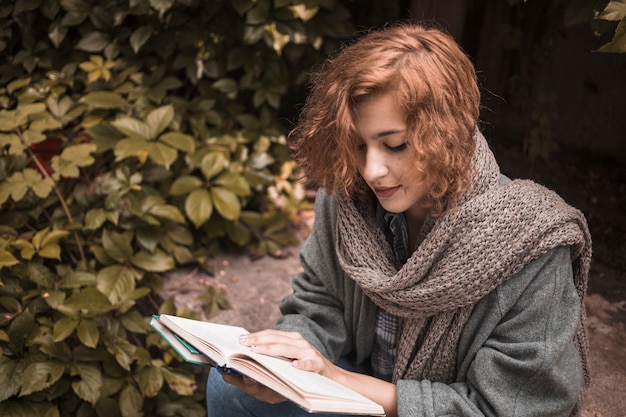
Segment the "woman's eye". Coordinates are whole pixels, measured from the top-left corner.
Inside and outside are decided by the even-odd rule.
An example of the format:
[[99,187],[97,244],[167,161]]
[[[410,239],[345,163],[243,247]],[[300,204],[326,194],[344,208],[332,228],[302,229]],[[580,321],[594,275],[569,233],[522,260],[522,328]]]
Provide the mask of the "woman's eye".
[[367,146],[363,143],[361,143],[357,145],[357,151],[361,152],[365,151],[366,147]]
[[403,144],[396,146],[388,146],[387,144],[387,148],[392,152],[400,152],[404,151],[407,147],[407,143],[403,143]]

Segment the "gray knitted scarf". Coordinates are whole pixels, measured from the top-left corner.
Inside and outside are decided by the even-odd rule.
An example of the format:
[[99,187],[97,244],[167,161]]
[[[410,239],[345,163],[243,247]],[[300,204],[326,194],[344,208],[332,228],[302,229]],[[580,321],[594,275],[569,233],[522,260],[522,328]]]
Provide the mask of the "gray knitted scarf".
[[[401,318],[402,322],[393,379],[425,379],[447,383],[454,381],[459,338],[475,304],[488,293],[519,271],[531,261],[559,246],[570,246],[575,284],[582,304],[585,296],[591,257],[591,239],[583,213],[565,203],[556,193],[529,180],[517,180],[498,186],[499,168],[483,136],[478,131],[475,135],[476,149],[472,160],[475,171],[471,186],[460,198],[458,206],[438,217],[429,216],[422,229],[418,247],[399,271],[395,266],[394,255],[375,219],[375,208],[367,204],[356,203],[349,198],[338,198],[337,251],[343,270],[356,281],[370,299],[380,307]],[[583,366],[585,390],[589,383],[588,343],[586,333],[584,305],[581,305],[580,324],[574,341],[578,348]],[[580,402],[574,414],[579,412]]]

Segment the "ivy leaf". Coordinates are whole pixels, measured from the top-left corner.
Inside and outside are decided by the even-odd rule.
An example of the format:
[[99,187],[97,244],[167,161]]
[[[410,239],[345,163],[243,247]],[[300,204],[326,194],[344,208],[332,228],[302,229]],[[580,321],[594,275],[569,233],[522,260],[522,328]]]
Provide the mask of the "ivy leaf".
[[110,40],[107,34],[101,32],[93,31],[94,32],[89,32],[80,40],[76,46],[76,49],[94,53],[99,52],[103,50],[107,47],[110,42]]
[[236,194],[229,190],[223,187],[215,187],[210,190],[217,211],[227,220],[234,220],[238,219],[241,211],[241,204]]
[[182,374],[171,371],[166,368],[161,368],[162,373],[165,380],[169,387],[175,392],[179,395],[186,396],[193,395],[196,390],[196,384],[194,379]]
[[123,368],[129,372],[131,364],[134,360],[133,358],[136,352],[137,347],[125,339],[117,337],[113,343],[107,346],[107,350],[114,355],[118,364]]
[[95,321],[91,320],[84,320],[80,322],[77,328],[77,334],[80,341],[86,346],[92,348],[96,348],[99,340],[99,333],[97,325]]
[[147,42],[150,37],[152,33],[152,27],[149,25],[145,25],[136,29],[131,35],[129,40],[132,48],[135,53],[138,53],[142,46]]
[[130,157],[137,157],[142,164],[144,164],[148,156],[148,148],[150,147],[150,143],[146,139],[136,137],[119,140],[114,147],[114,152],[116,157],[116,161],[121,161]]
[[178,132],[167,132],[159,137],[159,141],[165,143],[174,148],[180,150],[184,152],[191,153],[195,151],[195,142],[192,136]]
[[237,98],[238,88],[237,83],[235,80],[228,78],[224,78],[214,82],[212,85],[215,89],[225,94],[229,99],[233,100]]
[[135,379],[142,394],[146,397],[153,397],[157,395],[163,385],[164,380],[160,368],[151,366],[147,366],[141,368],[137,373]]
[[152,146],[149,146],[148,150],[148,154],[152,161],[167,168],[177,159],[178,153],[175,149],[167,145],[158,142],[156,143],[151,143]]
[[194,224],[197,229],[203,224],[207,222],[211,216],[213,211],[213,201],[210,193],[204,189],[198,189],[191,192],[185,201],[185,212]]
[[166,105],[157,108],[149,112],[146,118],[146,124],[149,130],[148,138],[155,138],[159,136],[170,124],[173,120],[175,115],[174,108],[172,105]]
[[80,144],[66,147],[60,155],[53,157],[51,161],[55,173],[55,177],[76,178],[79,176],[79,167],[86,167],[92,165],[95,160],[91,155],[98,148],[93,144]]
[[174,268],[175,264],[173,257],[160,250],[156,250],[153,254],[143,250],[136,253],[130,261],[133,265],[146,271],[157,272],[164,272]]
[[72,382],[72,387],[75,393],[82,399],[90,403],[94,406],[100,397],[101,390],[103,385],[103,381],[101,372],[97,366],[85,364],[75,364],[73,373],[77,373],[80,377],[80,381]]
[[168,220],[172,222],[181,224],[185,223],[185,219],[183,215],[177,207],[172,205],[164,204],[157,204],[150,207],[148,213],[156,217],[163,219]]
[[128,107],[128,103],[118,93],[109,91],[95,91],[87,94],[80,99],[80,102],[84,103],[95,108],[108,109],[113,109],[124,108]]
[[216,185],[220,185],[238,195],[243,197],[251,195],[251,190],[249,184],[243,176],[230,172],[225,172],[218,177],[214,182]]
[[120,234],[111,230],[105,229],[102,234],[102,245],[107,255],[119,263],[124,263],[130,260],[133,254],[133,250],[131,245],[132,237],[132,233],[128,232]]
[[97,289],[108,298],[109,301],[114,305],[125,299],[128,293],[132,292],[135,288],[135,278],[132,270],[122,265],[111,265],[100,270],[97,275]]
[[72,294],[65,302],[57,307],[58,310],[68,315],[74,315],[82,310],[85,310],[93,314],[109,311],[114,308],[113,306],[106,296],[96,288],[88,287]]
[[11,360],[6,356],[2,356],[0,359],[0,403],[2,403],[9,398],[17,395],[21,387],[21,382],[23,373],[23,369],[18,366],[20,362]]
[[123,134],[130,138],[140,138],[146,140],[154,138],[150,127],[147,123],[137,119],[130,117],[121,117],[110,123]]
[[202,180],[195,176],[188,175],[184,175],[175,179],[172,184],[169,191],[170,195],[175,196],[184,195],[189,193],[194,190],[199,189],[203,184]]
[[54,325],[53,332],[53,338],[54,342],[59,342],[64,340],[73,333],[77,326],[79,322],[78,320],[73,318],[67,317],[63,317],[57,321]]
[[4,267],[9,267],[18,264],[19,262],[10,252],[4,249],[0,249],[0,270]]
[[143,411],[142,413],[143,403],[143,398],[141,394],[137,388],[132,384],[128,382],[120,394],[119,403],[121,414],[125,417],[143,417]]
[[34,362],[27,367],[22,378],[22,387],[20,392],[20,396],[24,396],[47,389],[61,378],[65,369],[65,364],[58,361],[43,361],[41,362]]
[[50,25],[48,35],[49,38],[52,42],[55,48],[59,48],[61,43],[66,36],[68,32],[68,27],[64,25],[59,21],[53,21]]
[[81,287],[95,285],[97,281],[96,276],[91,273],[83,271],[72,271],[64,276],[59,283],[59,287],[64,289],[75,288],[79,288]]
[[218,152],[214,151],[206,154],[202,159],[200,168],[204,176],[207,180],[212,178],[218,174],[223,171],[226,165],[226,158],[222,152]]
[[96,230],[100,228],[104,223],[106,221],[106,217],[105,210],[101,208],[95,208],[88,211],[85,215],[84,224],[84,228],[87,230]]

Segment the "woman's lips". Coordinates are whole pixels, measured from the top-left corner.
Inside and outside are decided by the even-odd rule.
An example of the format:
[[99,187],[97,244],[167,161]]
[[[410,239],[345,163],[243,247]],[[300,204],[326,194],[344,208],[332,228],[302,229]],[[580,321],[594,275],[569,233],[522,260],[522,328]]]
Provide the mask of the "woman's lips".
[[394,187],[378,187],[374,188],[374,191],[377,196],[378,197],[383,198],[387,198],[392,196],[392,195],[401,187],[398,186]]

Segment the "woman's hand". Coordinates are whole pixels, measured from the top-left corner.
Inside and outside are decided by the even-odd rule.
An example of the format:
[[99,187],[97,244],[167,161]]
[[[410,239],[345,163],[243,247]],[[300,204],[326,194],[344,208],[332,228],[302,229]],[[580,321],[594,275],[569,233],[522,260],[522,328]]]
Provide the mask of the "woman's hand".
[[287,358],[292,360],[292,366],[302,370],[318,373],[334,380],[340,369],[326,358],[297,332],[288,332],[270,329],[254,333],[242,335],[240,339],[240,343],[251,348],[254,352],[267,355]]
[[[273,356],[284,357],[292,360],[292,365],[299,369],[319,373],[332,379],[337,367],[329,361],[316,349],[305,340],[300,334],[275,330],[265,330],[260,332],[243,335],[240,339],[240,343],[257,353]],[[230,374],[232,375],[223,375],[224,381],[235,386],[259,400],[273,404],[287,401],[283,396],[248,377]]]

